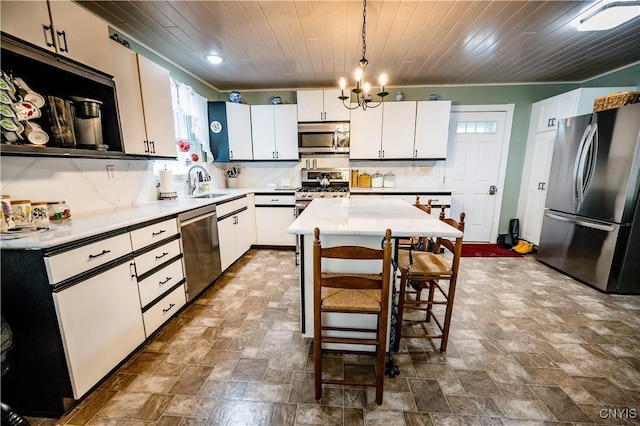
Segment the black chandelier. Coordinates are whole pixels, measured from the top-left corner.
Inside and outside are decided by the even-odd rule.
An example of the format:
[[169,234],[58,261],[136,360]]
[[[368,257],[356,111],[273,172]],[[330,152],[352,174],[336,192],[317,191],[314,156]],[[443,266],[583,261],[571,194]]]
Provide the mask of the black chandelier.
[[366,58],[366,9],[367,1],[363,0],[363,13],[362,36],[362,57],[358,63],[359,65],[355,73],[356,87],[350,90],[355,94],[357,102],[357,106],[352,107],[344,102],[350,99],[350,95],[345,95],[346,81],[344,77],[340,79],[341,96],[338,97],[343,101],[343,105],[348,109],[352,110],[361,107],[364,111],[368,108],[374,108],[380,106],[384,101],[384,97],[390,94],[385,91],[385,85],[387,81],[387,74],[380,74],[379,82],[382,90],[376,94],[381,100],[376,104],[372,104],[372,98],[369,92],[371,88],[370,84],[365,79],[365,73],[368,62]]

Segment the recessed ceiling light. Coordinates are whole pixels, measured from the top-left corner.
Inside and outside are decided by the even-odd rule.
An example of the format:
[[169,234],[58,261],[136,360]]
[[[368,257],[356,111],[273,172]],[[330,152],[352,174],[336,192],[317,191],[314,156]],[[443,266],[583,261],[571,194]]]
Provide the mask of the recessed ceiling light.
[[223,58],[221,56],[214,54],[208,54],[207,56],[206,54],[206,58],[210,63],[215,64],[220,64],[222,61],[223,63]]
[[580,31],[594,31],[607,30],[613,28],[639,16],[640,16],[640,1],[613,1],[611,2],[606,2],[600,6],[597,10],[580,19],[577,29]]

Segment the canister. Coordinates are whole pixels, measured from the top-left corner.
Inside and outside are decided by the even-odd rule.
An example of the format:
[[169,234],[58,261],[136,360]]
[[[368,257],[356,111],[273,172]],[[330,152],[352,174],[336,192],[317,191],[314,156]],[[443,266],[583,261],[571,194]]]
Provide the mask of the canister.
[[364,171],[363,173],[359,175],[358,184],[359,182],[359,187],[364,188],[370,188],[371,186],[371,175],[370,175]]
[[383,175],[383,185],[385,188],[390,187],[395,187],[395,175],[391,172],[389,172]]
[[9,195],[2,195],[1,199],[2,207],[1,211],[2,217],[0,224],[0,230],[4,231],[5,230],[11,229],[15,227],[15,223],[14,223],[10,197]]
[[371,180],[371,186],[374,188],[381,188],[383,185],[383,176],[380,172],[376,171],[372,177]]
[[60,220],[67,219],[71,217],[71,212],[69,207],[65,201],[52,201],[47,204],[49,219],[52,220]]
[[30,200],[11,200],[11,206],[13,215],[13,219],[16,227],[29,226],[33,225],[32,211],[31,202]]
[[32,204],[32,210],[33,224],[37,227],[43,228],[50,226],[48,210],[48,205],[46,201],[33,201]]
[[351,187],[355,188],[358,187],[359,183],[359,172],[357,169],[353,169],[352,171],[351,169]]

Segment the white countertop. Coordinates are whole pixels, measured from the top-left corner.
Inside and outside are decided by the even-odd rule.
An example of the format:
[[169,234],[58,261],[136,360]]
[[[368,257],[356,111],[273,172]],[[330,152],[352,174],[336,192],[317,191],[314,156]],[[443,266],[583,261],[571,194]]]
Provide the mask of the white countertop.
[[387,193],[392,194],[396,193],[407,194],[437,194],[450,195],[452,191],[443,189],[427,189],[411,187],[373,187],[369,188],[351,187],[349,192],[353,194],[383,193],[381,194]]
[[52,221],[49,229],[16,239],[7,239],[12,236],[4,237],[0,240],[0,249],[44,249],[48,248],[145,222],[176,214],[206,205],[219,203],[236,196],[254,192],[270,192],[269,188],[253,189],[219,189],[208,192],[211,194],[222,194],[218,197],[210,198],[184,197],[173,200],[162,200],[77,215],[72,214],[71,219],[59,221]]
[[437,215],[430,215],[402,200],[377,197],[376,196],[351,199],[314,199],[288,229],[289,234],[313,234],[314,228],[318,227],[323,234],[338,235],[384,235],[385,229],[391,229],[393,237],[423,236],[428,237],[440,236],[454,238],[463,235],[460,231],[439,220]]

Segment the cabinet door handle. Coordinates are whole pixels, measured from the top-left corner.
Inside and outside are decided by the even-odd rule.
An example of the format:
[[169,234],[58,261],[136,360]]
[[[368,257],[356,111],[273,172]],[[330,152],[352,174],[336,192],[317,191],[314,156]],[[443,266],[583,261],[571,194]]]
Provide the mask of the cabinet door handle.
[[382,150],[382,158],[384,158],[384,150]]
[[[66,37],[66,32],[64,31],[56,31],[58,38],[58,43],[60,51],[61,52],[69,52]],[[62,41],[65,43],[63,44],[60,43],[60,36],[62,36]]]
[[157,260],[162,258],[168,255],[170,253],[166,252],[164,252],[159,256],[155,256],[156,261]]
[[131,277],[137,277],[137,272],[135,262],[131,262],[130,265]]
[[91,254],[89,255],[89,259],[93,259],[102,256],[111,252],[111,250],[107,250],[105,249],[100,253],[95,255]]
[[230,159],[234,158],[233,157],[233,151],[232,150],[228,151],[230,152]]
[[150,153],[156,154],[155,149],[155,141],[151,141],[149,142],[150,144]]
[[161,281],[159,281],[159,286],[162,286],[168,282],[171,281],[172,277],[166,277],[166,279]]
[[149,153],[149,142],[146,140],[143,141],[144,147],[144,151],[145,153]]
[[276,157],[276,156],[275,152],[272,152],[272,158],[275,159]]
[[279,154],[276,150],[276,159],[280,158],[279,157]]
[[[45,40],[46,46],[50,47],[54,47],[54,38],[53,29],[51,25],[43,25],[43,29],[45,37]],[[51,41],[47,38],[47,34],[48,34]]]
[[418,156],[418,152],[416,148],[414,156],[416,159]]
[[383,151],[379,150],[378,153],[378,157],[381,158],[382,156],[381,152]]
[[176,305],[173,303],[171,303],[168,308],[164,309],[163,308],[163,313],[166,313],[174,307]]
[[166,232],[167,231],[163,229],[158,232],[152,232],[152,236],[154,237]]

